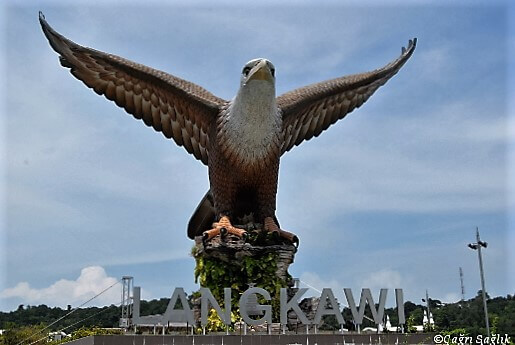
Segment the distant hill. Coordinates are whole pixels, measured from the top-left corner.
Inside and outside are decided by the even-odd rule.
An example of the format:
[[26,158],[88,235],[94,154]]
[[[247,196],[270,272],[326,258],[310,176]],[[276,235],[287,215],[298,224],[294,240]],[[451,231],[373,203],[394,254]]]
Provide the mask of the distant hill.
[[[66,332],[68,333],[83,326],[88,327],[96,326],[105,328],[118,327],[121,311],[120,306],[110,305],[112,306],[80,308],[73,312],[67,317],[49,328],[53,332],[67,327]],[[62,309],[58,307],[49,307],[45,305],[33,306],[29,306],[20,305],[17,310],[9,312],[0,312],[0,329],[7,329],[11,323],[17,326],[27,326],[43,324],[49,325],[72,311],[71,309]],[[140,307],[142,315],[155,314],[164,312],[169,301],[168,297],[159,300],[145,301],[141,301]]]

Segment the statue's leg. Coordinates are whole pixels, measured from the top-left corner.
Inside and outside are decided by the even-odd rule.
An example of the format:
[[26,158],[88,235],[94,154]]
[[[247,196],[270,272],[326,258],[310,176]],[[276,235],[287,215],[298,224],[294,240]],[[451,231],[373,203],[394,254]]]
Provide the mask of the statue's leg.
[[223,237],[228,234],[231,234],[245,239],[247,234],[245,230],[233,226],[231,223],[232,214],[234,209],[234,203],[236,199],[237,187],[236,183],[231,176],[232,172],[227,165],[220,165],[218,169],[213,170],[209,169],[209,175],[215,210],[217,214],[217,222],[213,223],[213,228],[204,232],[203,235],[203,241],[208,241],[219,234]]
[[290,232],[280,229],[279,225],[275,216],[278,174],[278,163],[277,165],[263,173],[262,178],[261,176],[258,192],[257,190],[260,217],[263,221],[263,230],[269,232],[276,234],[280,237],[284,238],[298,246],[299,241],[297,236]]

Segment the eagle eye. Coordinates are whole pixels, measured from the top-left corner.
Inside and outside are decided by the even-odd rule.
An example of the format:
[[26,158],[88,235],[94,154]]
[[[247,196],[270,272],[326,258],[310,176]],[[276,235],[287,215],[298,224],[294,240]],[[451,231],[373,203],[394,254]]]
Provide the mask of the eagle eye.
[[275,78],[275,68],[271,68],[270,71],[273,77],[274,76]]
[[247,76],[251,69],[249,66],[245,66],[243,69],[242,73],[246,76]]

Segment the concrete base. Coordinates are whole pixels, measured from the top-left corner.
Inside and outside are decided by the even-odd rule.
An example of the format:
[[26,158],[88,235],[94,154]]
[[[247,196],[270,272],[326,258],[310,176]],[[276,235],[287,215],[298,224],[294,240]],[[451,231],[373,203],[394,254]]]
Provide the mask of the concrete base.
[[435,344],[433,340],[434,334],[430,333],[400,334],[357,334],[347,333],[342,335],[338,334],[282,335],[248,335],[244,336],[236,335],[196,335],[192,336],[180,335],[112,335],[92,336],[72,341],[66,344],[75,345],[209,345],[219,344],[230,345],[307,345],[311,344],[324,345],[354,345],[379,344],[383,345],[392,344]]

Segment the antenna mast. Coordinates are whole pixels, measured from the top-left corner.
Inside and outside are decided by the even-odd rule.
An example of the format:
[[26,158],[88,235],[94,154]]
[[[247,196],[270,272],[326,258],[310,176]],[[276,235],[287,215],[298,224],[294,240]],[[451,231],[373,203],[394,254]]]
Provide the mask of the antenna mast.
[[462,267],[459,267],[459,271],[461,286],[461,296],[462,296],[461,300],[464,301],[465,299],[465,291],[464,287],[463,272]]

